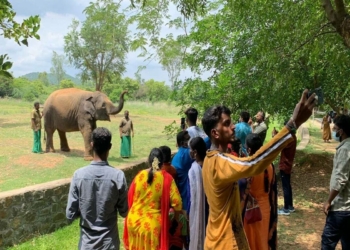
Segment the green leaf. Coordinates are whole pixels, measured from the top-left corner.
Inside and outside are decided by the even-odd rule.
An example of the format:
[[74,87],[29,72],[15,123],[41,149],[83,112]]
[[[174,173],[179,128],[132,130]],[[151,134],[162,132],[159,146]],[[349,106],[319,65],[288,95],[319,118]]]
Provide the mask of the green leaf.
[[3,76],[9,78],[13,78],[13,77],[9,72],[2,70],[0,70],[0,76]]
[[37,34],[35,34],[34,37],[38,40],[40,40],[40,36]]
[[40,27],[39,24],[37,27],[36,25],[33,29],[34,34],[35,33],[38,32],[38,31]]
[[28,46],[28,42],[27,39],[24,39],[20,42],[23,44],[27,46]]
[[2,70],[6,71],[10,69],[12,66],[12,62],[8,61],[2,64]]

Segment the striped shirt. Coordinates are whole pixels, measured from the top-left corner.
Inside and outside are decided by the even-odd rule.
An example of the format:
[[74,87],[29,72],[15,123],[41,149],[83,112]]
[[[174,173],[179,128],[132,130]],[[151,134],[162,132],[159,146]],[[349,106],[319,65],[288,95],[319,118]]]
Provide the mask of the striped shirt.
[[350,138],[346,138],[348,139],[343,140],[336,149],[336,152],[333,161],[333,167],[330,184],[330,189],[335,190],[339,192],[338,194],[332,202],[331,211],[350,211]]
[[241,214],[239,188],[237,182],[239,179],[253,176],[262,173],[278,155],[283,148],[292,142],[293,138],[288,129],[283,128],[280,132],[252,156],[244,158],[238,158],[232,155],[213,150],[207,152],[207,156],[204,161],[202,172],[204,189],[209,205],[209,218],[206,232],[206,236],[204,250],[230,249],[249,250],[249,246],[245,234],[242,222]]

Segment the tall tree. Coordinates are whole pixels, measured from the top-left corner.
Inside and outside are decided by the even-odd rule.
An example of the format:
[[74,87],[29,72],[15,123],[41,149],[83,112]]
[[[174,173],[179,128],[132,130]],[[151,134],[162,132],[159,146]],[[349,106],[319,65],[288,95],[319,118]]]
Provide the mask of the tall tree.
[[173,39],[172,34],[166,38],[160,38],[160,44],[158,48],[159,61],[163,68],[167,71],[169,79],[171,83],[171,88],[174,89],[176,81],[177,81],[181,71],[184,67],[183,61],[185,54],[185,50],[186,48],[180,41]]
[[[320,3],[323,8],[328,20],[333,27],[336,32],[340,35],[343,40],[345,45],[350,49],[350,23],[349,6],[349,2],[345,2],[344,0],[320,0]],[[136,7],[146,9],[150,6],[158,6],[158,10],[162,11],[164,10],[168,11],[170,4],[175,4],[182,15],[186,18],[190,18],[195,17],[206,12],[206,10],[214,1],[202,0],[181,0],[173,1],[151,0],[131,0],[131,3],[134,8]],[[230,11],[235,12],[236,4],[238,1],[241,6],[245,6],[250,5],[239,1],[234,0],[226,1],[227,5],[230,9]],[[275,5],[269,3],[259,2],[260,5]],[[319,7],[313,0],[312,2],[313,5]],[[309,5],[308,1],[303,1],[304,4]],[[298,5],[298,2],[291,2]]]
[[325,11],[327,18],[337,33],[341,36],[343,40],[345,45],[349,48],[350,48],[350,23],[349,6],[349,2],[347,3],[346,4],[344,0],[321,0],[321,3]]
[[[253,112],[262,108],[273,113],[290,114],[294,101],[305,87],[313,88],[321,86],[324,91],[326,103],[335,110],[349,103],[348,94],[350,90],[348,79],[349,58],[350,20],[348,15],[350,4],[342,0],[321,0],[318,4],[311,0],[299,1],[282,0],[277,2],[246,1],[236,0],[197,1],[183,0],[177,1],[137,0],[132,2],[136,8],[142,10],[131,18],[139,27],[131,48],[142,48],[140,56],[154,58],[154,52],[147,48],[154,48],[160,54],[161,27],[165,25],[169,27],[177,22],[169,17],[169,10],[172,4],[189,7],[179,9],[185,20],[191,19],[193,26],[189,34],[185,31],[182,38],[188,47],[185,59],[186,65],[196,75],[176,84],[175,98],[180,105],[192,104],[203,109],[214,104],[221,103],[229,106],[234,110],[249,109]],[[210,77],[202,77],[205,70]]]
[[[350,52],[342,43],[341,37],[336,35],[331,25],[323,14],[323,9],[310,0],[299,2],[284,0],[272,4],[253,1],[244,2],[236,0],[227,5],[224,1],[216,1],[218,8],[210,10],[210,14],[196,22],[187,38],[190,45],[185,59],[187,64],[196,75],[179,84],[180,92],[175,96],[181,105],[193,104],[203,109],[211,105],[221,103],[238,112],[243,109],[247,109],[253,112],[261,108],[273,113],[289,115],[293,109],[294,102],[305,87],[311,88],[322,87],[328,104],[336,110],[346,102],[349,89],[348,74]],[[202,78],[203,71],[208,71],[209,78]],[[306,16],[299,13],[310,13]]]
[[65,59],[64,55],[59,55],[57,52],[53,51],[52,60],[51,58],[52,64],[52,66],[50,70],[51,72],[55,77],[57,81],[57,85],[58,84],[64,79],[66,73],[63,67]]
[[[8,0],[0,0],[0,35],[6,38],[15,40],[19,45],[24,45],[28,46],[28,38],[35,38],[39,40],[41,38],[37,33],[40,27],[40,19],[38,15],[34,16],[30,16],[29,18],[25,19],[20,23],[15,20],[16,14],[13,10],[11,5]],[[8,55],[7,54],[3,55],[0,55],[0,75],[7,77],[12,77],[9,71],[12,67],[12,63],[9,59]]]
[[80,21],[73,20],[69,33],[65,37],[65,52],[72,64],[77,68],[82,70],[82,80],[85,81],[89,79],[93,80],[97,91],[102,91],[105,80],[112,74],[121,75],[125,70],[125,59],[128,48],[129,39],[128,34],[128,23],[125,15],[119,11],[120,4],[116,3],[111,0],[100,0],[91,3],[84,11],[86,19],[82,24],[79,30]]

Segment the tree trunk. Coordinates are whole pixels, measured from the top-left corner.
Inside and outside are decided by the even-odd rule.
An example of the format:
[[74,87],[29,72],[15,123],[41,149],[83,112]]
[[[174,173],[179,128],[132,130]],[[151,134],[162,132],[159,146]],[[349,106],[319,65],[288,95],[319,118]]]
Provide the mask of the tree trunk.
[[340,107],[331,102],[329,99],[325,99],[325,103],[329,105],[332,109],[333,110],[339,114],[340,110]]
[[334,0],[335,5],[335,9],[332,4],[331,0],[321,0],[321,3],[326,13],[327,18],[332,25],[336,30],[339,35],[343,38],[344,44],[346,46],[350,49],[350,17],[346,10],[344,3],[344,0]]

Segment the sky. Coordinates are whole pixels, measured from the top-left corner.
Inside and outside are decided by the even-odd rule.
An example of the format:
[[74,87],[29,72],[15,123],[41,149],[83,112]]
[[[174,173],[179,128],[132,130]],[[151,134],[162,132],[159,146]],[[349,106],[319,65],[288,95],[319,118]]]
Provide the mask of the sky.
[[[11,70],[15,77],[18,77],[33,72],[50,72],[51,64],[52,52],[55,51],[59,54],[64,54],[64,37],[68,32],[68,28],[71,23],[73,18],[83,21],[85,17],[82,12],[88,5],[91,0],[44,0],[40,1],[36,0],[8,0],[12,5],[14,11],[17,13],[16,20],[19,21],[32,15],[39,15],[41,19],[41,24],[39,32],[40,40],[32,39],[28,39],[29,46],[20,46],[14,41],[0,37],[0,54],[8,54],[10,60],[14,63]],[[127,56],[126,72],[124,73],[124,77],[128,76],[134,78],[139,66],[146,66],[146,69],[142,70],[141,75],[144,80],[153,79],[159,81],[164,81],[168,84],[170,84],[167,72],[163,70],[161,65],[156,61],[149,61],[145,62],[143,58],[138,57],[139,52],[129,52]],[[76,76],[80,71],[72,66],[65,66],[66,73]],[[190,70],[184,70],[181,74],[181,79],[191,76]],[[122,0],[122,7],[126,7],[130,4],[130,0]],[[176,30],[169,30],[173,33],[180,33]],[[131,33],[136,32],[130,28]]]

